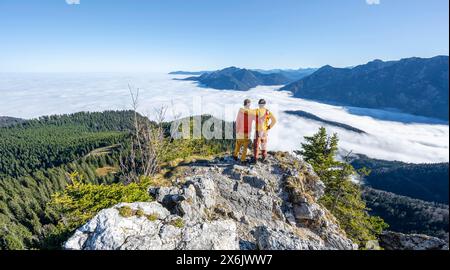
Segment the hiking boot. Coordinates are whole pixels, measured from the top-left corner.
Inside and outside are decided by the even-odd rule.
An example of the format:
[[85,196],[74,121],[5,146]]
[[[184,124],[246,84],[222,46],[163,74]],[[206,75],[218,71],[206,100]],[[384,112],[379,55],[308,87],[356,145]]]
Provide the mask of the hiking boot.
[[261,161],[264,163],[268,163],[268,161],[267,157],[263,157]]
[[240,164],[240,165],[245,166],[246,166],[250,163],[246,160],[245,161],[241,161]]
[[258,160],[253,158],[251,161],[251,164],[256,164],[254,165],[258,164]]
[[233,156],[234,161],[238,161],[239,160],[238,157]]

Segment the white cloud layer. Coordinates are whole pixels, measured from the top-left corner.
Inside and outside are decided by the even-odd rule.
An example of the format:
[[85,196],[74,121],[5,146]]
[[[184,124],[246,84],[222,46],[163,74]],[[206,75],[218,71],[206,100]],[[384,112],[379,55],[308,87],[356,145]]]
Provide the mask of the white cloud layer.
[[[304,136],[314,134],[321,124],[313,121],[286,114],[281,111],[288,110],[303,110],[314,114],[322,118],[347,124],[367,132],[369,134],[362,135],[335,127],[326,126],[328,130],[339,134],[342,150],[365,154],[371,157],[389,160],[398,160],[417,163],[428,162],[447,162],[449,158],[449,125],[436,120],[406,114],[360,108],[348,108],[323,104],[316,102],[293,98],[286,92],[275,91],[276,87],[258,87],[247,92],[214,90],[199,87],[193,82],[172,80],[171,76],[163,74],[35,74],[5,74],[0,74],[0,115],[30,118],[44,115],[70,113],[81,111],[99,111],[115,109],[130,109],[130,99],[127,87],[128,82],[141,89],[140,111],[146,115],[162,105],[169,106],[168,119],[177,114],[188,115],[202,113],[208,113],[227,120],[233,120],[238,109],[245,98],[251,98],[255,104],[259,98],[265,98],[270,108],[277,116],[279,123],[272,131],[269,142],[269,148],[275,150],[294,150],[299,148]],[[201,111],[193,112],[192,105],[194,99],[200,99],[202,106]],[[232,109],[230,115],[224,112],[225,106]]]

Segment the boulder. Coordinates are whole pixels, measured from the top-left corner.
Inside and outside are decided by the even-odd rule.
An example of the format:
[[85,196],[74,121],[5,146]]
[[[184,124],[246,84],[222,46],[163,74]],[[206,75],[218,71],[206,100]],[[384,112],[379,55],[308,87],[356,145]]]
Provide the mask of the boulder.
[[255,234],[256,242],[259,249],[264,250],[320,250],[325,249],[325,245],[322,241],[315,239],[310,239],[306,237],[301,237],[290,231],[279,229],[275,229],[269,228],[265,226],[261,226],[256,229]]
[[380,246],[387,250],[449,250],[448,242],[438,238],[420,234],[405,234],[396,232],[384,231],[380,237]]
[[[169,211],[160,204],[156,202],[148,203],[131,203],[133,204],[122,203],[98,213],[92,220],[76,231],[74,235],[64,244],[64,249],[77,250],[172,250],[176,249],[191,250],[232,250],[239,249],[239,244],[237,235],[236,224],[231,220],[225,220],[199,223],[192,226],[188,225],[184,225],[183,221],[177,216],[170,215]],[[118,211],[123,207],[128,207],[134,211],[141,210],[143,215],[123,216]]]

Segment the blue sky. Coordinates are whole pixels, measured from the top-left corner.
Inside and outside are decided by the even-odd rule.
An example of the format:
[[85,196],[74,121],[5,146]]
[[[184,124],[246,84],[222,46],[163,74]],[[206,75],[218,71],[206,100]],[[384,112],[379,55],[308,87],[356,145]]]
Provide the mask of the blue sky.
[[[328,64],[335,66],[349,66],[364,63],[374,59],[393,60],[412,56],[427,57],[449,53],[448,0],[244,0],[80,0],[80,4],[68,5],[65,0],[0,0],[0,71],[22,72],[71,71],[79,72],[98,71],[155,71],[216,69],[232,65],[250,68],[284,68],[319,67]],[[376,2],[370,5],[366,2]]]

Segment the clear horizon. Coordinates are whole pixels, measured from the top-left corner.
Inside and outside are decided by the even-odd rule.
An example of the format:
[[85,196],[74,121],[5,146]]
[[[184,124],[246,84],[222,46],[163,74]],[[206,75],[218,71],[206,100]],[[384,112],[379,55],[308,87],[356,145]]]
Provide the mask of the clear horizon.
[[344,67],[364,64],[375,59],[387,61],[411,57],[429,58],[439,55],[449,55],[448,0],[395,0],[301,1],[293,0],[273,1],[265,0],[229,1],[181,0],[158,1],[54,0],[33,1],[29,0],[1,0],[0,5],[0,72],[155,72],[215,70],[230,66],[254,69],[279,69],[318,68],[325,65]]
[[[176,71],[183,72],[190,72],[213,71],[222,69],[233,66],[224,66],[217,69],[180,69],[158,70],[152,70],[144,71],[146,70],[134,71],[100,71],[102,70],[94,71],[0,71],[0,73],[61,73],[81,73],[79,74],[88,73],[120,73],[124,74],[129,73],[135,74],[144,73],[163,73],[178,72]],[[311,68],[314,69],[318,69],[324,66],[310,67],[274,67],[263,69],[256,67],[251,67],[251,68],[243,66],[237,66],[237,68],[257,70],[257,69],[264,70],[290,70],[307,69]],[[375,58],[367,62],[348,66],[332,66],[338,68],[350,68],[366,64],[371,61],[377,60],[381,60],[385,62],[392,61],[398,61],[406,58],[396,59],[383,59]],[[431,58],[440,56],[444,56],[449,57],[449,55],[437,55],[429,57],[418,57],[419,58]],[[417,56],[406,57],[409,58],[417,57]]]

